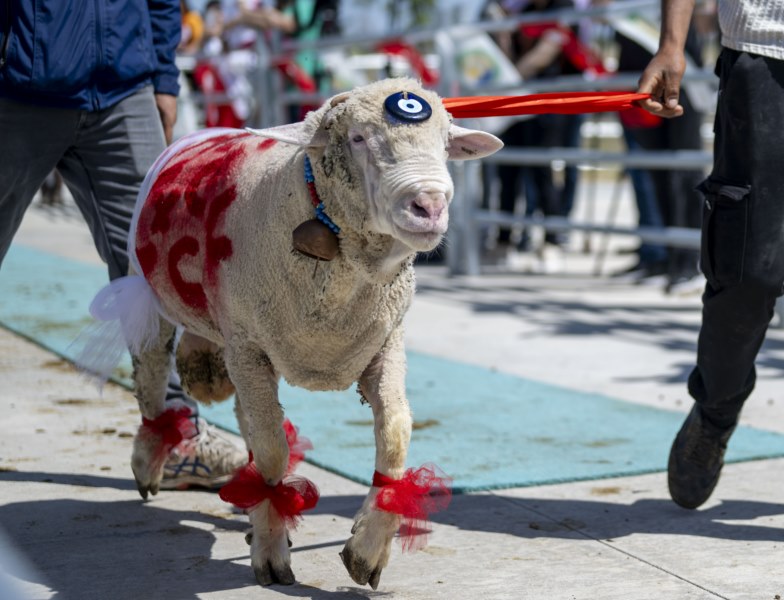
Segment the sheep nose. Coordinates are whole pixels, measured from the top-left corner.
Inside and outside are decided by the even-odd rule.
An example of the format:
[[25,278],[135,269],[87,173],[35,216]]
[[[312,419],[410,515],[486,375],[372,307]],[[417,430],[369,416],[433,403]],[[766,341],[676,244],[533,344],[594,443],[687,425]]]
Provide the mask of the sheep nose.
[[419,192],[412,201],[411,206],[412,212],[417,216],[433,220],[437,220],[447,207],[447,200],[446,195],[442,192]]

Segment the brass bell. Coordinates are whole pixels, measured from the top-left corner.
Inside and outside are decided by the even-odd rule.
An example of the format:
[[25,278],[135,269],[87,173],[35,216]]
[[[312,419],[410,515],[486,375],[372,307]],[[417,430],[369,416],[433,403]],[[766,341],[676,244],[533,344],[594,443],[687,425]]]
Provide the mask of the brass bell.
[[336,234],[326,225],[317,219],[311,219],[302,223],[293,230],[292,237],[293,248],[297,251],[304,255],[317,260],[331,261],[339,253],[339,241]]

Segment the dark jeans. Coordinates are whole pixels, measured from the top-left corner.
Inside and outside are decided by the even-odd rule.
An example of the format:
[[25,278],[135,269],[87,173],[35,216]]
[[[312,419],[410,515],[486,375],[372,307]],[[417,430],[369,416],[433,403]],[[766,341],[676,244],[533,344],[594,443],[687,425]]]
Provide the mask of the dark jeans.
[[[55,167],[60,172],[91,232],[98,253],[107,264],[110,280],[124,275],[128,272],[127,243],[128,231],[137,195],[147,170],[166,146],[152,87],[141,89],[110,108],[93,112],[32,106],[0,98],[0,227],[0,265],[5,256],[24,215],[40,185]],[[167,403],[172,406],[184,401],[197,414],[196,404],[183,393],[176,374],[172,373],[167,391]]]
[[[638,225],[643,226],[660,228],[664,226],[664,222],[650,171],[645,169],[629,168],[627,172],[631,180],[638,212]],[[665,245],[642,242],[638,252],[640,264],[650,265],[657,263],[664,263],[668,258],[668,250]],[[631,151],[637,150],[639,146],[634,137],[631,129],[624,126],[623,133],[627,148]]]
[[716,424],[728,424],[736,419],[755,382],[754,363],[784,284],[784,134],[784,61],[723,49],[715,69],[721,80],[715,125],[714,165],[712,173],[701,186],[704,196],[703,210],[701,267],[707,279],[703,302],[703,319],[698,344],[697,364],[689,378],[689,392]]
[[[501,211],[513,213],[518,196],[521,175],[525,181],[526,197],[526,214],[532,214],[535,208],[539,208],[544,216],[568,216],[567,205],[572,202],[576,185],[576,175],[566,180],[567,188],[563,189],[556,186],[550,166],[508,165],[499,165],[498,174],[500,185],[499,207]],[[567,146],[574,138],[575,126],[579,137],[579,119],[572,115],[541,115],[534,118],[516,123],[504,132],[500,137],[508,147],[536,147],[545,148]],[[509,228],[501,228],[498,240],[504,242],[509,240]]]

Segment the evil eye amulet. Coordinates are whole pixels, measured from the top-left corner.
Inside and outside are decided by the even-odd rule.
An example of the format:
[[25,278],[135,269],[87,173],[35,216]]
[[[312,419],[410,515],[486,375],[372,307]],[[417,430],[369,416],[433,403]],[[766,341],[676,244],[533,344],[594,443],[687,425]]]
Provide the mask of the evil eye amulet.
[[385,111],[396,120],[407,123],[417,123],[429,119],[432,114],[432,109],[426,100],[410,92],[398,92],[387,97],[384,103]]

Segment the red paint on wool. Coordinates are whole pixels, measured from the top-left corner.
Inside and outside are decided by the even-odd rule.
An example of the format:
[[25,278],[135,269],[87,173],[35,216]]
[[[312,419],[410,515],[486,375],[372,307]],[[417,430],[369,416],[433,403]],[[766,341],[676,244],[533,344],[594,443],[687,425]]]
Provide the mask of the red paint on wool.
[[255,144],[255,135],[238,131],[213,137],[183,148],[167,162],[156,178],[139,216],[136,233],[136,254],[143,273],[159,296],[178,300],[187,308],[206,315],[209,308],[209,297],[219,284],[219,271],[221,264],[230,259],[233,253],[232,241],[223,231],[226,213],[236,199],[237,189],[235,182],[238,168],[250,153],[267,150],[275,145],[275,140],[267,139]]
[[160,201],[153,205],[152,209],[154,214],[152,220],[150,229],[152,233],[167,233],[170,229],[171,225],[170,220],[171,214],[176,205],[179,193],[172,193],[162,197]]
[[158,257],[156,247],[151,243],[149,243],[144,246],[136,249],[137,257],[143,273],[151,272],[154,268]]
[[258,144],[257,149],[260,151],[264,151],[274,146],[278,141],[274,139],[268,138]]
[[205,222],[206,240],[205,273],[207,282],[213,286],[217,286],[217,272],[221,262],[231,256],[233,250],[231,241],[228,237],[216,234],[227,209],[236,197],[236,186],[232,185],[213,199],[209,206]]
[[171,246],[168,256],[168,270],[170,279],[181,298],[185,301],[188,306],[201,310],[207,310],[207,299],[203,287],[199,284],[185,281],[180,271],[179,263],[184,256],[196,256],[199,251],[199,243],[195,238],[187,236],[180,239]]

